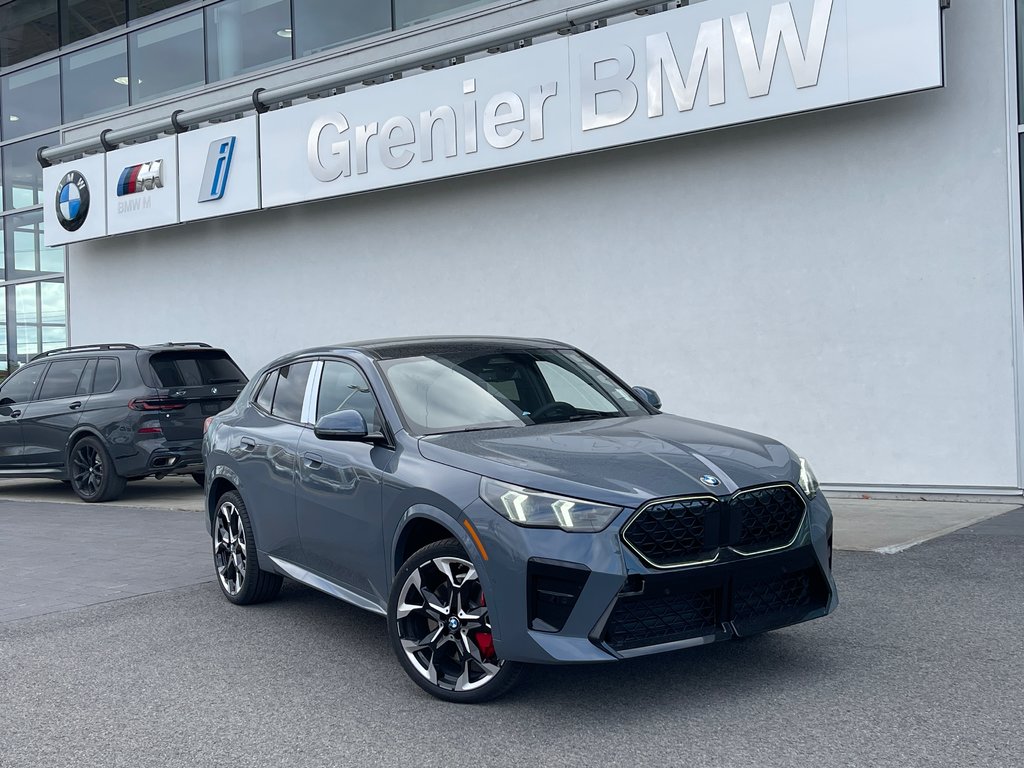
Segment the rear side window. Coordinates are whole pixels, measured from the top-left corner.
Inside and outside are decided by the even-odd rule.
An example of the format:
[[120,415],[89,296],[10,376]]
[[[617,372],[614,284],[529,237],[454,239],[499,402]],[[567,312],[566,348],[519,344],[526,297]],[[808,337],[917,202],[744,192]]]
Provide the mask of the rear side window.
[[43,380],[38,399],[42,400],[72,396],[76,394],[81,377],[87,363],[86,359],[56,361],[51,363]]
[[312,363],[308,362],[282,367],[279,371],[271,412],[276,417],[292,421],[300,421],[305,391]]
[[91,391],[94,393],[107,393],[113,391],[119,379],[120,373],[118,360],[114,358],[103,358],[98,361],[95,375],[95,379]]
[[270,414],[273,402],[274,394],[278,379],[278,371],[275,370],[267,376],[261,386],[258,394],[256,400],[257,405],[266,412]]
[[153,355],[150,359],[150,365],[161,387],[203,386],[222,384],[244,384],[247,378],[226,353],[218,351],[189,350],[187,351],[161,352]]
[[9,377],[0,389],[0,405],[7,405],[25,402],[31,399],[43,370],[43,365],[33,365],[18,370]]

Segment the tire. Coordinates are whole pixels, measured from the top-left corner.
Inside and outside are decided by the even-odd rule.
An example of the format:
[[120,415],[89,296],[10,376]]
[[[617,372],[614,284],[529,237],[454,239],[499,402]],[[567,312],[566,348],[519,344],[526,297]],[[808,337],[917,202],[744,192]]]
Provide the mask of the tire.
[[111,501],[121,496],[126,486],[126,479],[118,474],[108,452],[100,440],[94,437],[85,437],[74,444],[71,450],[68,470],[71,487],[82,500],[89,503]]
[[217,580],[225,597],[236,605],[248,605],[270,600],[276,597],[281,588],[283,579],[280,575],[262,570],[259,565],[251,523],[243,500],[237,492],[231,491],[218,498],[213,527],[213,554]]
[[401,567],[392,586],[387,615],[389,638],[400,664],[413,681],[431,695],[446,701],[458,703],[479,703],[497,698],[505,694],[519,682],[526,670],[523,664],[498,659],[494,652],[486,603],[475,568],[462,547],[454,538],[427,545],[412,555]]
[[205,473],[201,472],[191,473],[192,479],[201,487],[205,487]]

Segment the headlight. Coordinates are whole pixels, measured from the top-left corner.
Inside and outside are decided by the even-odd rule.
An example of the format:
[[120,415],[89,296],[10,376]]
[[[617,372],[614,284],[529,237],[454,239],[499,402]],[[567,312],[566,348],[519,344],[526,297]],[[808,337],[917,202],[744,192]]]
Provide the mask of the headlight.
[[539,492],[482,477],[480,485],[480,496],[494,510],[515,524],[528,527],[560,528],[569,532],[596,532],[602,530],[622,511],[621,507],[611,506]]
[[798,484],[808,498],[813,499],[818,493],[820,489],[818,481],[805,458],[799,458],[800,470]]

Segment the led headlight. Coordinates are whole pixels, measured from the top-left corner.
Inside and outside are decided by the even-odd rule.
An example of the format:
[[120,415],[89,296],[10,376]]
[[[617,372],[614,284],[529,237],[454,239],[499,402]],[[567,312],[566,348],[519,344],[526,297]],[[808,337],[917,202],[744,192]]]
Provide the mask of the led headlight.
[[569,532],[596,532],[602,530],[621,512],[622,508],[548,494],[485,478],[481,478],[480,496],[494,510],[515,524],[528,527],[560,528]]
[[800,470],[798,484],[808,498],[812,499],[818,494],[820,487],[818,481],[805,458],[799,458]]

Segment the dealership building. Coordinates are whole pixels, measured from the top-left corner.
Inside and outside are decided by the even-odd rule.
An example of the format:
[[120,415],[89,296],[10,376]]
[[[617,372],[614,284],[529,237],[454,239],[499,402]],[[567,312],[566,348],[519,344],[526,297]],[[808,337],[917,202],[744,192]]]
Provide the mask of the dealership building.
[[1022,284],[1017,5],[1009,0],[693,0],[687,3],[411,0],[14,0],[0,4],[0,161],[5,370],[46,349],[71,344],[200,340],[226,348],[247,372],[290,350],[348,340],[404,335],[485,334],[560,338],[591,353],[629,381],[658,389],[668,411],[775,436],[809,459],[826,487],[851,490],[1020,495],[1024,486],[1024,289]]

